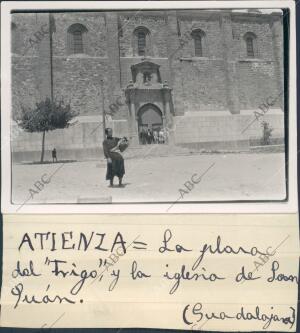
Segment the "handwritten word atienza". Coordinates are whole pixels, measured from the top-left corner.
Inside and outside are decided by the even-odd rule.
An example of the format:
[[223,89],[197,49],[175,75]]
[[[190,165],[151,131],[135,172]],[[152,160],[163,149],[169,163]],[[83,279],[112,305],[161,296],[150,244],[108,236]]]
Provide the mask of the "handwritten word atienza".
[[[191,330],[200,330],[199,325],[200,321],[219,320],[223,321],[226,320],[238,320],[249,321],[253,320],[257,321],[261,321],[263,324],[262,328],[266,329],[274,322],[280,322],[285,325],[289,325],[291,330],[295,323],[295,307],[289,307],[286,315],[282,315],[276,314],[274,310],[274,306],[271,306],[269,313],[266,313],[261,310],[259,306],[255,306],[255,310],[246,310],[243,305],[238,312],[234,313],[232,312],[230,313],[226,311],[216,312],[205,310],[202,303],[197,303],[192,306],[189,304],[184,307],[182,316],[183,322],[187,325],[191,327]],[[202,324],[203,327],[203,321]]]
[[19,251],[23,249],[30,249],[31,251],[49,249],[50,251],[65,250],[71,250],[86,251],[91,249],[101,251],[108,251],[113,252],[116,247],[121,247],[125,255],[126,253],[126,242],[120,232],[117,232],[110,248],[104,247],[105,242],[107,246],[107,237],[106,233],[98,233],[93,231],[88,235],[82,232],[75,232],[69,231],[67,232],[58,233],[50,232],[45,232],[25,233],[22,237],[19,247],[18,246]]

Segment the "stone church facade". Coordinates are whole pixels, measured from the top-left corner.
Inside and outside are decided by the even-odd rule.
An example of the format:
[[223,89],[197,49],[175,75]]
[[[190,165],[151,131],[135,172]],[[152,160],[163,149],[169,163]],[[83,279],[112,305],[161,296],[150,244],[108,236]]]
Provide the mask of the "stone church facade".
[[[79,156],[82,150],[90,157],[99,152],[102,139],[102,104],[107,114],[106,125],[114,128],[116,135],[126,135],[131,137],[133,144],[139,145],[139,131],[143,128],[167,127],[170,132],[170,137],[176,145],[204,148],[238,148],[249,144],[249,139],[261,137],[260,121],[255,122],[245,133],[242,129],[253,119],[255,110],[270,97],[277,100],[263,117],[274,128],[273,137],[283,138],[283,98],[276,98],[283,90],[283,37],[282,14],[277,12],[266,14],[259,11],[240,12],[229,10],[167,10],[163,11],[82,12],[54,13],[12,13],[12,112],[17,115],[22,104],[31,105],[52,94],[56,98],[61,98],[70,103],[73,109],[79,112],[78,122],[70,128],[47,133],[46,146],[50,150],[54,147],[72,156]],[[16,159],[24,159],[24,152],[33,153],[40,149],[40,134],[21,133],[13,142],[13,149]]]

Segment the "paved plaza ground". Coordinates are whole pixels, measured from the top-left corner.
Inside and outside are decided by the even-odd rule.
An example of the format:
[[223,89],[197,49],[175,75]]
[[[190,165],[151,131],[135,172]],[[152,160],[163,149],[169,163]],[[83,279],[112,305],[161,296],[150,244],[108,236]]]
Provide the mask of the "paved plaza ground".
[[[104,160],[66,163],[42,164],[13,164],[13,202],[18,204],[43,203],[111,202],[156,202],[163,201],[172,203],[177,200],[188,201],[243,200],[280,200],[285,198],[285,178],[284,153],[243,154],[214,154],[182,156],[150,157],[144,157],[125,160],[126,174],[124,178],[124,187],[109,188],[108,183],[105,179],[106,165]],[[33,185],[42,178],[46,180],[52,175],[51,180],[40,191]],[[204,173],[201,179],[190,192],[184,184],[192,179],[197,180]],[[30,193],[30,188],[35,191]]]

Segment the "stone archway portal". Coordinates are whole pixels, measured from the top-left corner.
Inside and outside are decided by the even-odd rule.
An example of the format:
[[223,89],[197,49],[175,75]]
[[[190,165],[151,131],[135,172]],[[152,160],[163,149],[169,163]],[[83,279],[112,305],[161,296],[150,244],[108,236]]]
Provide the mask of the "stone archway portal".
[[162,113],[159,109],[159,108],[153,105],[149,104],[144,106],[139,110],[138,115],[138,129],[139,135],[143,130],[147,130],[149,128],[153,131],[159,131],[163,126],[163,120]]
[[142,107],[138,113],[138,121],[139,129],[144,128],[148,129],[149,128],[153,130],[157,129],[159,127],[161,128],[163,125],[163,120],[161,111],[155,106],[153,105],[147,105],[143,107]]
[[[128,111],[129,131],[132,145],[135,145],[139,143],[140,134],[142,129],[152,128],[153,131],[163,127],[168,127],[172,129],[174,109],[173,111],[172,97],[171,93],[172,89],[168,86],[167,81],[162,82],[159,69],[160,66],[147,60],[131,66],[132,75],[132,79],[125,90],[126,101],[128,105]],[[162,109],[159,108],[154,104],[147,101],[154,101],[160,105]],[[170,135],[171,141],[173,141],[173,129]],[[139,109],[137,108],[142,105]]]

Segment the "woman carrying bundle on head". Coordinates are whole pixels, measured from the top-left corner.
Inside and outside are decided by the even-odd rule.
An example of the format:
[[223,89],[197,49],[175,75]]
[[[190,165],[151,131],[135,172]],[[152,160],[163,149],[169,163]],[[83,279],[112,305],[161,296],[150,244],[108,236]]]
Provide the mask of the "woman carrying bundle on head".
[[103,147],[104,155],[107,160],[107,167],[106,180],[110,180],[110,187],[114,186],[113,185],[113,180],[116,175],[119,179],[119,187],[123,186],[122,183],[122,179],[125,173],[124,160],[121,154],[128,146],[128,139],[125,137],[121,138],[113,137],[113,133],[111,128],[106,128],[105,131],[106,138],[103,142]]

